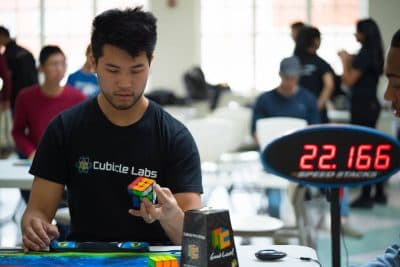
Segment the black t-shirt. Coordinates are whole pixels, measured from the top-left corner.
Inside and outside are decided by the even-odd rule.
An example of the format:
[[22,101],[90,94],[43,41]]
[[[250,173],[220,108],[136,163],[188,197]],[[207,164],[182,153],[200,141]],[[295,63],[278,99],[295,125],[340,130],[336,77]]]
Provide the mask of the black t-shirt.
[[[322,91],[324,85],[323,80],[323,76],[327,73],[332,71],[331,66],[324,60],[315,54],[306,54],[301,58],[302,64],[302,74],[299,81],[299,84],[310,92],[318,99]],[[321,121],[323,123],[329,122],[326,109],[325,108],[320,111]]]
[[130,241],[169,242],[168,238],[158,222],[150,224],[145,223],[142,218],[128,214],[128,209],[132,207],[132,199],[126,187],[139,175],[155,179],[160,186],[169,188],[173,193],[192,192],[202,193],[202,186],[199,154],[193,138],[187,129],[155,103],[150,101],[148,108],[139,121],[127,127],[120,127],[111,123],[100,110],[96,97],[62,113],[51,122],[37,150],[30,172],[32,174],[67,186],[71,220],[71,232],[68,239],[79,241]]
[[301,78],[300,76],[299,84],[303,87],[311,92],[317,99],[320,95],[323,87],[323,77],[326,73],[331,71],[331,67],[327,62],[315,54],[306,54],[302,59],[302,64],[303,68]]
[[361,48],[359,52],[353,59],[352,63],[352,67],[361,71],[361,76],[358,81],[354,85],[351,90],[352,94],[352,102],[364,102],[365,100],[376,99],[377,86],[380,74],[376,69],[373,64],[372,57],[367,49]]

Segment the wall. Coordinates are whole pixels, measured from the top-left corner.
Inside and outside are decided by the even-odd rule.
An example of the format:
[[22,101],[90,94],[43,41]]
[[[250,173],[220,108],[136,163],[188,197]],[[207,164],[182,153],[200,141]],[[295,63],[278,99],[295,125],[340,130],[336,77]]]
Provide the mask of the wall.
[[[369,8],[369,16],[374,19],[377,23],[381,31],[382,36],[384,43],[385,57],[389,47],[391,39],[396,30],[400,29],[400,22],[399,18],[400,12],[400,0],[369,0],[368,4]],[[383,101],[383,96],[385,88],[387,81],[385,77],[382,77],[379,84],[378,94],[379,98]]]
[[200,0],[176,0],[177,4],[174,8],[167,7],[167,0],[150,0],[149,8],[158,19],[158,41],[155,52],[153,65],[151,67],[150,89],[159,87],[172,89],[177,94],[181,96],[185,94],[182,82],[182,74],[189,68],[195,64],[200,64]]

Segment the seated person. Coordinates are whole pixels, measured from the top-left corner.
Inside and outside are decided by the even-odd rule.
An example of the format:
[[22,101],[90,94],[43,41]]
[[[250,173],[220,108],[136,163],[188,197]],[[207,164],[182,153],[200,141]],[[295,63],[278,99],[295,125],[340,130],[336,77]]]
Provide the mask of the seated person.
[[[317,101],[314,95],[298,85],[299,78],[301,74],[302,67],[298,58],[294,56],[287,58],[283,59],[280,64],[280,73],[281,81],[280,85],[276,88],[260,95],[257,99],[253,109],[251,128],[251,132],[256,142],[258,142],[256,134],[256,122],[258,119],[281,116],[298,118],[306,120],[310,124],[320,123],[320,117],[317,105]],[[268,211],[269,215],[279,218],[280,217],[279,210],[281,199],[281,193],[279,189],[268,189],[267,192],[269,204],[268,207]]]
[[[150,101],[143,95],[148,77],[156,41],[156,18],[150,13],[136,8],[122,10],[114,9],[103,12],[94,19],[91,41],[93,55],[91,59],[97,73],[101,90],[99,95],[57,116],[50,124],[37,150],[30,172],[35,176],[32,187],[32,194],[22,219],[22,227],[23,243],[25,251],[42,249],[49,245],[50,241],[58,236],[58,231],[51,223],[65,185],[68,190],[68,199],[71,218],[71,229],[68,239],[78,241],[146,241],[152,244],[179,244],[182,238],[184,211],[201,208],[202,183],[199,154],[193,138],[187,129],[155,103]],[[133,210],[127,187],[138,175],[156,180],[155,188],[158,204],[152,204],[146,199],[140,204],[140,210]]]
[[93,67],[90,61],[90,57],[92,53],[90,44],[86,50],[86,60],[84,64],[80,69],[73,73],[68,76],[67,83],[69,85],[80,90],[84,94],[88,97],[96,97],[99,92],[99,86],[97,77],[94,73]]

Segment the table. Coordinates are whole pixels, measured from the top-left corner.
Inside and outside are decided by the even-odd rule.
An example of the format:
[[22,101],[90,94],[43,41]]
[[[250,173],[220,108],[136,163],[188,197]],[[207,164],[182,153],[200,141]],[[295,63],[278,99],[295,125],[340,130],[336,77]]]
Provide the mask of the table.
[[[253,267],[262,266],[277,267],[281,266],[302,267],[319,267],[318,263],[311,261],[303,261],[298,258],[302,257],[306,257],[317,260],[317,255],[314,249],[307,247],[303,246],[287,245],[274,245],[263,248],[256,246],[237,246],[237,250],[239,262],[239,266],[243,266],[245,267],[249,266]],[[257,259],[254,254],[261,249],[274,249],[280,251],[286,252],[287,256],[279,260],[275,261],[262,261]]]
[[7,159],[5,160],[0,160],[0,188],[14,188],[27,189],[31,189],[32,183],[34,177],[28,172],[30,166],[24,161],[19,160],[15,159]]
[[233,231],[235,236],[248,237],[268,237],[272,236],[278,230],[282,228],[284,224],[282,220],[265,215],[254,215],[252,216],[232,216],[232,225]]
[[[299,260],[300,257],[305,257],[317,259],[316,251],[311,248],[302,246],[286,245],[274,245],[269,247],[247,246],[237,246],[237,253],[239,262],[239,266],[250,266],[254,267],[261,266],[272,266],[314,267],[319,265],[315,262]],[[71,259],[79,257],[79,254],[71,255],[71,254],[63,256],[61,253],[40,253],[43,255],[35,258],[30,254],[7,254],[4,252],[0,252],[0,266],[9,266],[16,263],[21,267],[28,266],[73,266]],[[109,266],[147,266],[147,257],[148,253],[137,254],[130,257],[124,257],[120,254],[118,255],[110,253],[103,253],[99,254],[92,254],[91,259],[87,255],[83,259],[88,263],[83,265],[82,257],[79,260],[79,266],[104,266],[105,262]],[[276,261],[261,261],[256,258],[254,254],[261,249],[273,249],[286,252],[288,256]],[[165,251],[167,254],[179,257],[180,251],[180,246],[175,246],[161,247],[151,246],[150,251],[156,252]],[[46,259],[50,265],[43,265]],[[98,261],[88,262],[91,260],[96,260],[96,256]],[[48,258],[43,258],[46,254]]]

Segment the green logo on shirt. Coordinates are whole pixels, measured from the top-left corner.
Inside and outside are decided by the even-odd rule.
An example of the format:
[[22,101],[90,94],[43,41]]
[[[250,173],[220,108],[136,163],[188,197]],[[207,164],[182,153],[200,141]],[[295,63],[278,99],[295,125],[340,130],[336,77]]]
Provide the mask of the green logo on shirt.
[[81,156],[75,166],[80,174],[87,174],[92,166],[92,164],[89,159],[89,157]]

